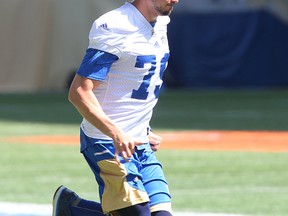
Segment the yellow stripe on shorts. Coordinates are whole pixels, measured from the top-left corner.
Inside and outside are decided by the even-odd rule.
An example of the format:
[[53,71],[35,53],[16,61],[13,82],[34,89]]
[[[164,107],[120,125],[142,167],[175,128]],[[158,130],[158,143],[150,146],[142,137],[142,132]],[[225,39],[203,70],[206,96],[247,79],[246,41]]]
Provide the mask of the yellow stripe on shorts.
[[138,190],[130,185],[129,184],[126,179],[127,175],[127,172],[123,164],[119,164],[113,159],[110,160],[103,160],[98,162],[98,166],[100,167],[100,176],[103,180],[105,187],[102,196],[102,206],[104,213],[108,213],[113,211],[131,206],[140,203],[149,202],[148,194],[144,191]]

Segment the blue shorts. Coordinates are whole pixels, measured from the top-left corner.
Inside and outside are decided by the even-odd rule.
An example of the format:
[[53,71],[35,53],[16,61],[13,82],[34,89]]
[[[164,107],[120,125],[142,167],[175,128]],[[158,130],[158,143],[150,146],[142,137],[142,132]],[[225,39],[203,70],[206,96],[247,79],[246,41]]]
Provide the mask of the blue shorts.
[[167,211],[172,212],[171,207],[171,198],[166,180],[160,163],[156,158],[154,153],[151,149],[149,143],[135,148],[135,152],[130,162],[126,162],[120,157],[121,163],[120,165],[116,162],[114,153],[115,149],[112,141],[95,139],[88,137],[81,130],[81,142],[92,142],[95,144],[89,143],[88,147],[82,151],[83,154],[94,174],[99,187],[99,192],[102,206],[104,213],[108,213],[140,203],[149,202],[151,212],[160,211]]

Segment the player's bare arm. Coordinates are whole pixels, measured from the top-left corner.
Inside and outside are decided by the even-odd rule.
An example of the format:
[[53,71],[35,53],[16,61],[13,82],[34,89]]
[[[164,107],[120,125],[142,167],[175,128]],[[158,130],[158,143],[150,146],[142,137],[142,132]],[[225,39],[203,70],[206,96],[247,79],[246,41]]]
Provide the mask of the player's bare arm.
[[97,128],[105,134],[113,139],[116,150],[115,155],[117,161],[119,164],[119,159],[118,155],[121,154],[124,159],[125,159],[127,162],[134,152],[135,145],[140,145],[143,143],[135,141],[125,134],[119,129],[103,111],[97,99],[93,93],[93,91],[99,86],[101,82],[99,81],[89,79],[76,75],[71,85],[69,92],[69,100],[76,108],[81,115]]

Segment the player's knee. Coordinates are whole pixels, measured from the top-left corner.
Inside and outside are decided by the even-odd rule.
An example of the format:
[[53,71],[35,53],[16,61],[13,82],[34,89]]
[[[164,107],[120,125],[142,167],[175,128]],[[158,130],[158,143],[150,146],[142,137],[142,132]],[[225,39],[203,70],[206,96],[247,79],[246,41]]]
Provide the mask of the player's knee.
[[118,216],[136,216],[134,215],[141,216],[147,216],[151,215],[150,210],[149,204],[147,203],[141,203],[143,204],[139,204],[125,208],[118,210],[117,209],[117,213],[120,215]]

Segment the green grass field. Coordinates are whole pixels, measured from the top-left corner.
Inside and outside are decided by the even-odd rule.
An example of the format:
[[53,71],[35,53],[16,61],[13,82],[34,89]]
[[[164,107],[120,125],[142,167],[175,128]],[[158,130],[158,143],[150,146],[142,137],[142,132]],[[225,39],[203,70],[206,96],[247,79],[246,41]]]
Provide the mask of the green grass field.
[[[78,146],[35,145],[20,143],[11,144],[3,141],[6,136],[13,136],[47,134],[78,134],[80,117],[71,105],[67,101],[65,92],[60,94],[46,94],[0,95],[0,201],[44,203],[51,203],[53,192],[59,184],[64,184],[77,192],[82,196],[89,199],[98,199],[96,183],[93,176],[81,155]],[[173,197],[174,210],[181,211],[235,213],[251,215],[274,216],[283,216],[288,215],[288,153],[224,152],[162,150],[157,153],[159,159],[163,164]],[[288,90],[261,91],[166,91],[161,95],[158,106],[155,110],[152,125],[155,130],[215,130],[288,130]]]

